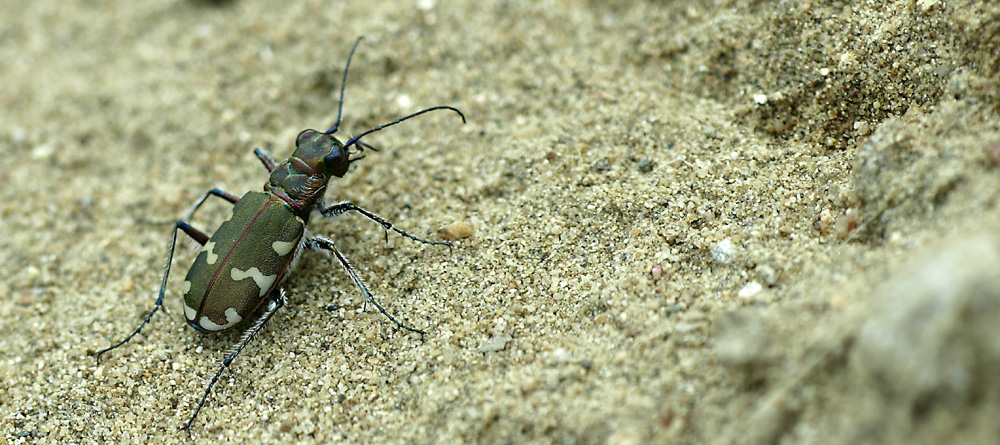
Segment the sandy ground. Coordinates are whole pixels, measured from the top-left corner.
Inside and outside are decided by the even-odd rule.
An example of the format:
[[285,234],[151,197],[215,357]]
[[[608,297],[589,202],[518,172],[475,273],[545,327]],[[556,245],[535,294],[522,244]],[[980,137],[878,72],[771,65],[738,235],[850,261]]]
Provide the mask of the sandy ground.
[[[997,443],[1000,429],[1000,114],[1000,6],[984,1],[793,2],[746,1],[472,2],[29,1],[7,0],[0,8],[0,181],[6,190],[0,208],[0,443],[338,442],[357,443]],[[342,126],[347,136],[424,107],[448,103],[464,110],[468,124],[447,113],[430,114],[365,138],[378,148],[329,188],[328,200],[349,199],[419,236],[442,240],[467,225],[474,233],[455,241],[454,252],[405,240],[356,215],[311,222],[311,231],[333,237],[389,312],[428,333],[406,334],[368,306],[337,263],[309,251],[285,286],[292,301],[222,378],[189,433],[180,430],[239,331],[206,337],[184,325],[179,296],[184,273],[198,251],[194,242],[179,247],[163,312],[134,340],[97,365],[93,353],[126,336],[151,308],[165,262],[170,222],[212,186],[236,193],[259,189],[267,177],[251,150],[260,146],[287,157],[299,130],[329,127],[335,119],[339,81],[350,45],[365,36],[352,65]],[[228,215],[229,205],[209,202],[192,223],[210,232]]]

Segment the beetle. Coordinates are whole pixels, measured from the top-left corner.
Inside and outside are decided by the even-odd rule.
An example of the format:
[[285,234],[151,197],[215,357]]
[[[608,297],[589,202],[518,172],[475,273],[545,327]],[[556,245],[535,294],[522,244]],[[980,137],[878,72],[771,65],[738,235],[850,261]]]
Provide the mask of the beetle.
[[[262,191],[249,191],[240,198],[217,188],[206,192],[175,225],[169,247],[166,266],[155,305],[138,327],[124,339],[95,353],[99,364],[101,355],[126,344],[140,332],[162,306],[179,230],[203,246],[186,276],[183,286],[183,312],[188,325],[203,333],[216,333],[232,329],[259,311],[259,316],[248,328],[210,381],[199,403],[183,429],[190,428],[222,373],[288,300],[281,285],[292,271],[304,250],[323,250],[332,253],[353,281],[363,297],[400,328],[420,334],[425,332],[403,324],[388,313],[376,300],[348,261],[329,238],[311,235],[307,230],[307,224],[314,211],[327,218],[354,211],[382,226],[388,238],[389,230],[417,242],[451,247],[450,243],[424,240],[397,228],[376,214],[347,201],[326,206],[323,199],[328,183],[333,177],[342,178],[365,149],[378,150],[360,140],[365,136],[419,115],[437,110],[454,111],[466,122],[465,116],[459,109],[449,106],[430,107],[367,130],[343,143],[334,136],[341,122],[345,86],[352,56],[363,38],[358,38],[349,54],[342,78],[336,123],[328,131],[304,130],[296,137],[294,154],[278,165],[269,154],[258,148],[253,151],[271,175]],[[210,196],[220,197],[234,205],[233,212],[210,237],[187,222]]]

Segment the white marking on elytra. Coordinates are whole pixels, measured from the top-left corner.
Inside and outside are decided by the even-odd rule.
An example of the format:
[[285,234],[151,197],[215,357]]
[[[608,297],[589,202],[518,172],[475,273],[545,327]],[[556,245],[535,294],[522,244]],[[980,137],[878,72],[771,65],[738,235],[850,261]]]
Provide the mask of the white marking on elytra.
[[231,307],[225,310],[226,323],[222,325],[217,324],[213,322],[206,316],[202,316],[199,325],[204,329],[210,331],[219,331],[230,327],[242,321],[242,317],[237,312],[235,308]]
[[206,243],[203,249],[207,254],[206,259],[207,264],[212,265],[218,260],[219,255],[214,253],[215,242],[211,242]]
[[191,289],[192,285],[191,281],[187,280],[184,282],[183,289],[183,294],[185,294],[189,293],[190,289]]
[[189,307],[186,303],[183,306],[184,311],[186,319],[190,320],[194,320],[197,314],[197,311],[193,308]]
[[261,273],[257,267],[253,267],[245,271],[240,270],[235,267],[231,269],[231,278],[235,281],[240,281],[247,278],[252,278],[260,289],[259,296],[262,297],[269,291],[277,278],[277,274],[265,276]]
[[272,243],[273,250],[280,256],[285,256],[296,246],[296,242],[290,242],[276,241]]

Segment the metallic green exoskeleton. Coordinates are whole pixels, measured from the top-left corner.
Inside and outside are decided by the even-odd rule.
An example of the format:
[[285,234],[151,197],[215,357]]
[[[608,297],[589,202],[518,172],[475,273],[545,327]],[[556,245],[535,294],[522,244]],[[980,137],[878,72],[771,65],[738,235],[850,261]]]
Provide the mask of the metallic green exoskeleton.
[[234,327],[253,313],[286,274],[299,249],[306,225],[305,220],[294,212],[286,202],[272,194],[261,192],[248,192],[236,204],[231,218],[220,226],[205,245],[186,276],[184,284],[184,313],[189,324],[201,332],[218,332]]
[[[210,383],[185,428],[189,428],[205,403],[212,388],[225,369],[287,301],[281,284],[293,269],[303,249],[330,251],[352,279],[366,300],[402,329],[420,333],[424,332],[399,322],[379,305],[347,260],[336,248],[332,240],[319,236],[310,236],[305,228],[314,211],[325,217],[333,217],[349,211],[354,211],[390,230],[416,241],[429,244],[451,245],[445,242],[426,241],[399,229],[375,214],[346,201],[328,206],[323,205],[323,198],[330,178],[344,176],[352,163],[364,157],[358,155],[366,148],[375,150],[360,138],[424,113],[436,110],[453,110],[465,121],[465,116],[456,108],[447,105],[428,108],[365,131],[343,143],[333,136],[340,124],[345,86],[351,59],[361,39],[359,38],[350,52],[343,76],[336,123],[327,131],[306,130],[297,135],[295,152],[286,160],[277,165],[265,151],[256,148],[255,153],[271,174],[262,192],[249,192],[240,198],[219,189],[210,190],[201,197],[183,219],[176,222],[168,253],[167,264],[156,303],[139,327],[123,340],[96,353],[97,357],[126,343],[138,334],[162,306],[179,230],[203,245],[184,281],[184,314],[189,325],[204,333],[220,332],[233,328],[259,312],[258,318],[247,326],[242,339],[224,361]],[[186,223],[209,196],[217,196],[235,204],[232,215],[210,237]]]

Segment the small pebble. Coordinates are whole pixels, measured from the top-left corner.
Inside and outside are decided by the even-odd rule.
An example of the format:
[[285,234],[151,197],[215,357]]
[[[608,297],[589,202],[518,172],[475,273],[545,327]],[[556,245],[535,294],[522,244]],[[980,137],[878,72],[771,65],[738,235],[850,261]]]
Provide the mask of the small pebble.
[[711,247],[710,252],[713,258],[720,263],[725,264],[729,264],[733,259],[735,255],[735,249],[731,240],[727,238],[716,243]]
[[463,221],[456,221],[440,229],[439,234],[445,239],[451,241],[468,238],[474,234],[474,230],[472,226]]
[[652,266],[650,273],[654,279],[657,279],[661,277],[663,273],[663,267],[659,264],[655,264],[657,265]]

